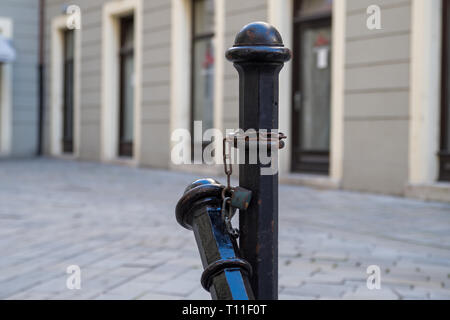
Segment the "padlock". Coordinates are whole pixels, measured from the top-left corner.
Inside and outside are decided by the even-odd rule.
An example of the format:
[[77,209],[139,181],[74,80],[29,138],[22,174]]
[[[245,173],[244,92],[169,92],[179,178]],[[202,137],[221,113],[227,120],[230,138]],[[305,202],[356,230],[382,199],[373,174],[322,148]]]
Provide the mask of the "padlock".
[[238,186],[238,187],[233,188],[233,191],[231,197],[231,202],[230,200],[231,207],[236,208],[240,210],[246,210],[248,207],[250,203],[252,195],[252,191],[249,190]]

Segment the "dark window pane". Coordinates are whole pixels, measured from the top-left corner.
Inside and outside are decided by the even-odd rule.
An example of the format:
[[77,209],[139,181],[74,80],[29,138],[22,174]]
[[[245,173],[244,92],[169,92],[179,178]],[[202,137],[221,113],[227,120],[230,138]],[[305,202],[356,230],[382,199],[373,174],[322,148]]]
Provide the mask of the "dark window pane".
[[214,82],[214,55],[212,39],[208,37],[208,39],[199,40],[195,42],[194,53],[194,84],[193,115],[193,120],[198,121],[203,121],[203,129],[213,128],[213,118]]
[[125,20],[123,24],[122,37],[122,49],[126,50],[129,49],[133,49],[134,43],[134,22],[132,18],[125,18]]
[[446,6],[447,10],[446,30],[444,34],[446,40],[444,42],[446,54],[446,65],[445,76],[446,92],[447,98],[444,106],[442,107],[446,109],[442,112],[444,117],[443,126],[442,130],[444,135],[444,150],[450,153],[450,74],[449,70],[450,58],[450,43],[449,39],[450,35],[450,24],[448,19],[450,19],[450,5],[448,2]]
[[133,17],[126,17],[121,20],[121,45],[119,53],[120,57],[120,112],[119,119],[120,123],[119,142],[119,155],[124,156],[132,156],[132,148],[134,137],[134,22]]
[[331,76],[330,60],[331,56],[330,49],[331,29],[328,27],[320,28],[305,28],[301,36],[301,70],[300,79],[303,89],[301,93],[301,98],[302,102],[299,121],[301,130],[300,137],[303,150],[325,151],[329,150],[330,136],[330,98]]
[[74,114],[73,116],[74,100],[74,30],[68,30],[64,32],[64,62],[63,71],[64,69],[63,88],[64,91],[63,96],[63,151],[68,153],[73,152],[73,122]]
[[69,30],[65,31],[64,41],[65,45],[65,59],[68,60],[73,59],[74,55],[74,31],[72,30]]
[[134,134],[133,128],[134,118],[134,83],[133,79],[134,75],[134,55],[128,55],[124,58],[123,65],[123,93],[123,115],[122,113],[123,131],[122,140],[125,142],[132,142]]
[[450,181],[450,71],[450,4],[450,0],[443,0],[443,42],[442,49],[443,47],[442,64],[442,87],[441,120],[441,141],[440,146],[441,146],[439,154],[440,166],[439,180],[446,181]]
[[294,15],[297,17],[304,16],[317,15],[319,14],[331,12],[332,8],[333,0],[296,0],[295,7],[295,11]]
[[193,28],[192,51],[192,127],[194,121],[202,121],[202,125],[203,131],[213,127],[214,84],[214,48],[213,44],[214,18],[214,0],[193,0]]
[[194,9],[193,7],[194,13],[194,35],[204,34],[208,33],[212,33],[214,30],[214,0],[194,0]]

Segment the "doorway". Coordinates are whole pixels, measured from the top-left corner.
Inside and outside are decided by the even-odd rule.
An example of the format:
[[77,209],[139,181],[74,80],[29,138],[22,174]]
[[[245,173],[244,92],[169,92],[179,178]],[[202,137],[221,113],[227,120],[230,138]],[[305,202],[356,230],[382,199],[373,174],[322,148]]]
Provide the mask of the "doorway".
[[134,20],[133,16],[130,16],[121,18],[120,23],[120,43],[119,54],[120,90],[119,123],[119,156],[132,157],[133,153],[134,127]]
[[293,86],[292,109],[293,146],[292,159],[292,171],[296,172],[329,175],[330,155],[331,89],[331,81],[332,19],[331,14],[332,0],[302,0],[295,1],[294,12]]
[[63,62],[64,66],[63,93],[63,153],[73,153],[74,119],[74,42],[74,30],[64,30],[64,58]]

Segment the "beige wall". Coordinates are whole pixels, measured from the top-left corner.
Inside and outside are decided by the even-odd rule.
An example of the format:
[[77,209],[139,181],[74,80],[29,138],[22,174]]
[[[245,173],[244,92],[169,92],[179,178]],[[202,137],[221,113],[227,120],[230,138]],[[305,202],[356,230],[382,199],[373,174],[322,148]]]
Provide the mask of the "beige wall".
[[169,167],[170,155],[170,91],[171,45],[170,41],[171,23],[171,2],[167,0],[158,0],[144,1],[144,23],[143,30],[144,34],[143,45],[143,97],[141,145],[142,152],[139,161],[140,165],[152,166],[165,168]]
[[382,30],[369,30],[366,26],[366,8],[374,2],[370,0],[347,0],[345,80],[344,115],[343,187],[346,189],[395,194],[403,194],[405,184],[408,179],[409,100],[410,39],[411,21],[411,1],[399,0],[376,1],[381,8]]
[[[227,49],[233,45],[236,35],[244,25],[254,21],[267,21],[267,5],[266,1],[256,0],[249,0],[245,1],[235,0],[227,0],[225,3],[225,48]],[[239,84],[237,71],[229,61],[225,61],[224,76],[224,105],[223,124],[225,129],[229,129],[238,128],[239,123],[238,119],[239,111]]]

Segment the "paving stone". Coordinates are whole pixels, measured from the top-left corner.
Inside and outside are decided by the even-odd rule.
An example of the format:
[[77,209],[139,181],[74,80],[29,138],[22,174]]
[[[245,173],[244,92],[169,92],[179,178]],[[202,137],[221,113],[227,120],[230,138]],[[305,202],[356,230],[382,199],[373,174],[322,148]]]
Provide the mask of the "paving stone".
[[310,283],[325,284],[339,284],[344,282],[344,277],[340,274],[337,272],[318,272],[316,273],[315,273],[310,277],[306,280]]
[[48,300],[51,298],[51,294],[47,293],[41,294],[43,293],[19,293],[21,294],[14,295],[6,299],[7,300]]
[[355,291],[345,293],[342,297],[342,299],[349,300],[398,300],[399,296],[393,292],[390,288],[384,287],[382,286],[380,290],[370,290],[366,288],[362,287],[357,288]]
[[182,296],[168,295],[150,292],[138,298],[138,300],[180,300],[184,298]]
[[173,294],[182,296],[186,297],[190,295],[196,289],[201,287],[198,281],[192,281],[183,279],[183,277],[178,277],[155,286],[152,290],[157,293],[169,294]]
[[128,299],[135,300],[146,294],[151,291],[153,286],[151,284],[138,281],[135,279],[124,283],[123,284],[103,293],[106,295],[119,295]]
[[[153,269],[149,272],[139,276],[136,278],[140,281],[145,282],[160,283],[171,280],[178,277],[188,271],[190,275],[189,269],[184,268],[179,265],[167,264],[163,264]],[[201,271],[197,271],[201,275]]]
[[341,251],[321,250],[317,252],[314,254],[314,258],[318,260],[332,261],[334,262],[345,261],[348,259],[348,255],[344,252],[342,252],[342,248],[341,246]]
[[278,300],[317,300],[317,297],[311,296],[304,296],[294,295],[282,293],[280,293],[278,298],[280,299]]
[[403,300],[423,300],[428,299],[430,298],[430,294],[428,290],[424,290],[419,288],[401,288],[397,287],[392,290]]
[[186,297],[186,299],[191,300],[211,300],[211,296],[210,293],[205,290],[202,287],[195,290],[190,294]]
[[430,299],[435,300],[450,300],[450,291],[448,290],[441,290],[437,289],[439,290],[430,290]]
[[135,267],[129,267],[123,266],[110,270],[112,271],[107,272],[108,275],[114,277],[125,277],[123,278],[135,277],[142,274],[148,273],[151,269],[147,268]]
[[340,285],[324,284],[306,283],[296,288],[292,287],[287,288],[282,291],[283,293],[295,296],[297,295],[320,298],[323,295],[330,297],[338,298],[342,296],[345,292],[345,287]]

